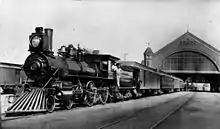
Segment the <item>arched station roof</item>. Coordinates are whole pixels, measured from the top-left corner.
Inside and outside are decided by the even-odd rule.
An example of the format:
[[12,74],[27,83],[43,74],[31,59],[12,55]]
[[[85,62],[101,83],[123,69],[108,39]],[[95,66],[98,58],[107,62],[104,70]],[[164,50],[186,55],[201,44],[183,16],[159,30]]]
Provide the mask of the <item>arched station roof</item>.
[[207,43],[194,35],[191,33],[187,31],[187,32],[164,47],[152,55],[152,67],[157,68],[161,68],[161,67],[166,59],[176,54],[176,55],[182,53],[196,53],[193,55],[201,55],[202,58],[208,62],[213,64],[212,67],[214,66],[217,69],[210,71],[202,71],[205,72],[209,72],[216,73],[220,74],[220,51]]

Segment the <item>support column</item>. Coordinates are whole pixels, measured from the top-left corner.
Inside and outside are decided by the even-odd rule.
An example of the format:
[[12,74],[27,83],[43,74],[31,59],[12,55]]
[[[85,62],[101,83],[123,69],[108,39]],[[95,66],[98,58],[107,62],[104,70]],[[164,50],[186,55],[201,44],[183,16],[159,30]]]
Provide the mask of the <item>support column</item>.
[[1,125],[2,121],[1,123],[2,119],[2,111],[1,113],[2,108],[1,110],[2,105],[1,102],[2,104],[1,99],[1,94],[2,90],[0,86],[0,129],[2,129],[2,123]]
[[219,87],[217,82],[213,82],[211,83],[210,84],[210,91],[213,92],[219,92]]

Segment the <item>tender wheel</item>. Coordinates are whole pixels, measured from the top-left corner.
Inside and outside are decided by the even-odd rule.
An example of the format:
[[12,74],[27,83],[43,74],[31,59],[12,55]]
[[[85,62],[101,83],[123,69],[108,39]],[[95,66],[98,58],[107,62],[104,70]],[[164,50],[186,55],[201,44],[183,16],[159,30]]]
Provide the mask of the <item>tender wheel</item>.
[[50,95],[46,100],[46,108],[49,113],[52,113],[54,111],[55,107],[55,100],[54,96]]
[[100,94],[100,101],[103,105],[107,103],[108,99],[109,93],[108,89],[105,87],[104,89]]
[[132,93],[129,91],[127,91],[126,95],[125,93],[126,99],[131,99],[132,97]]
[[97,89],[94,84],[94,82],[90,81],[89,81],[86,86],[87,87],[86,92],[84,98],[84,103],[89,106],[93,106],[94,105],[96,101]]
[[119,93],[116,93],[117,100],[119,100],[123,101],[125,99],[123,95],[122,94],[118,92]]
[[73,100],[68,100],[66,103],[66,107],[65,105],[66,109],[70,110],[73,106],[74,103]]
[[110,103],[114,103],[118,101],[117,97],[118,89],[114,86],[112,87],[110,87],[109,91],[108,89],[109,93],[108,91],[109,97],[108,98]]

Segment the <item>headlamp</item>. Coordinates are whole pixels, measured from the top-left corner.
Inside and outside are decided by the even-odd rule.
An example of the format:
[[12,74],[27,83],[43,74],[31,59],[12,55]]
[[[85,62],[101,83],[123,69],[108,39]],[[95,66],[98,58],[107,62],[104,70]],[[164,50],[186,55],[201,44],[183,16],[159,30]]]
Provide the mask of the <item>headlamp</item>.
[[38,36],[34,36],[31,40],[31,46],[34,47],[38,47],[41,41],[41,38]]

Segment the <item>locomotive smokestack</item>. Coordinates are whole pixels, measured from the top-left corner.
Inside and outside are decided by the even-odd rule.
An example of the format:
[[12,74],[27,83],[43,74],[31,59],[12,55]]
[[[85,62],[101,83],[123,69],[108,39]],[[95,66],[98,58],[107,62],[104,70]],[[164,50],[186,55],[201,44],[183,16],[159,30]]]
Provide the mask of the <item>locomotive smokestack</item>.
[[45,28],[45,34],[48,36],[47,43],[44,44],[44,48],[48,49],[46,50],[52,51],[52,43],[53,33],[53,29],[49,28]]

